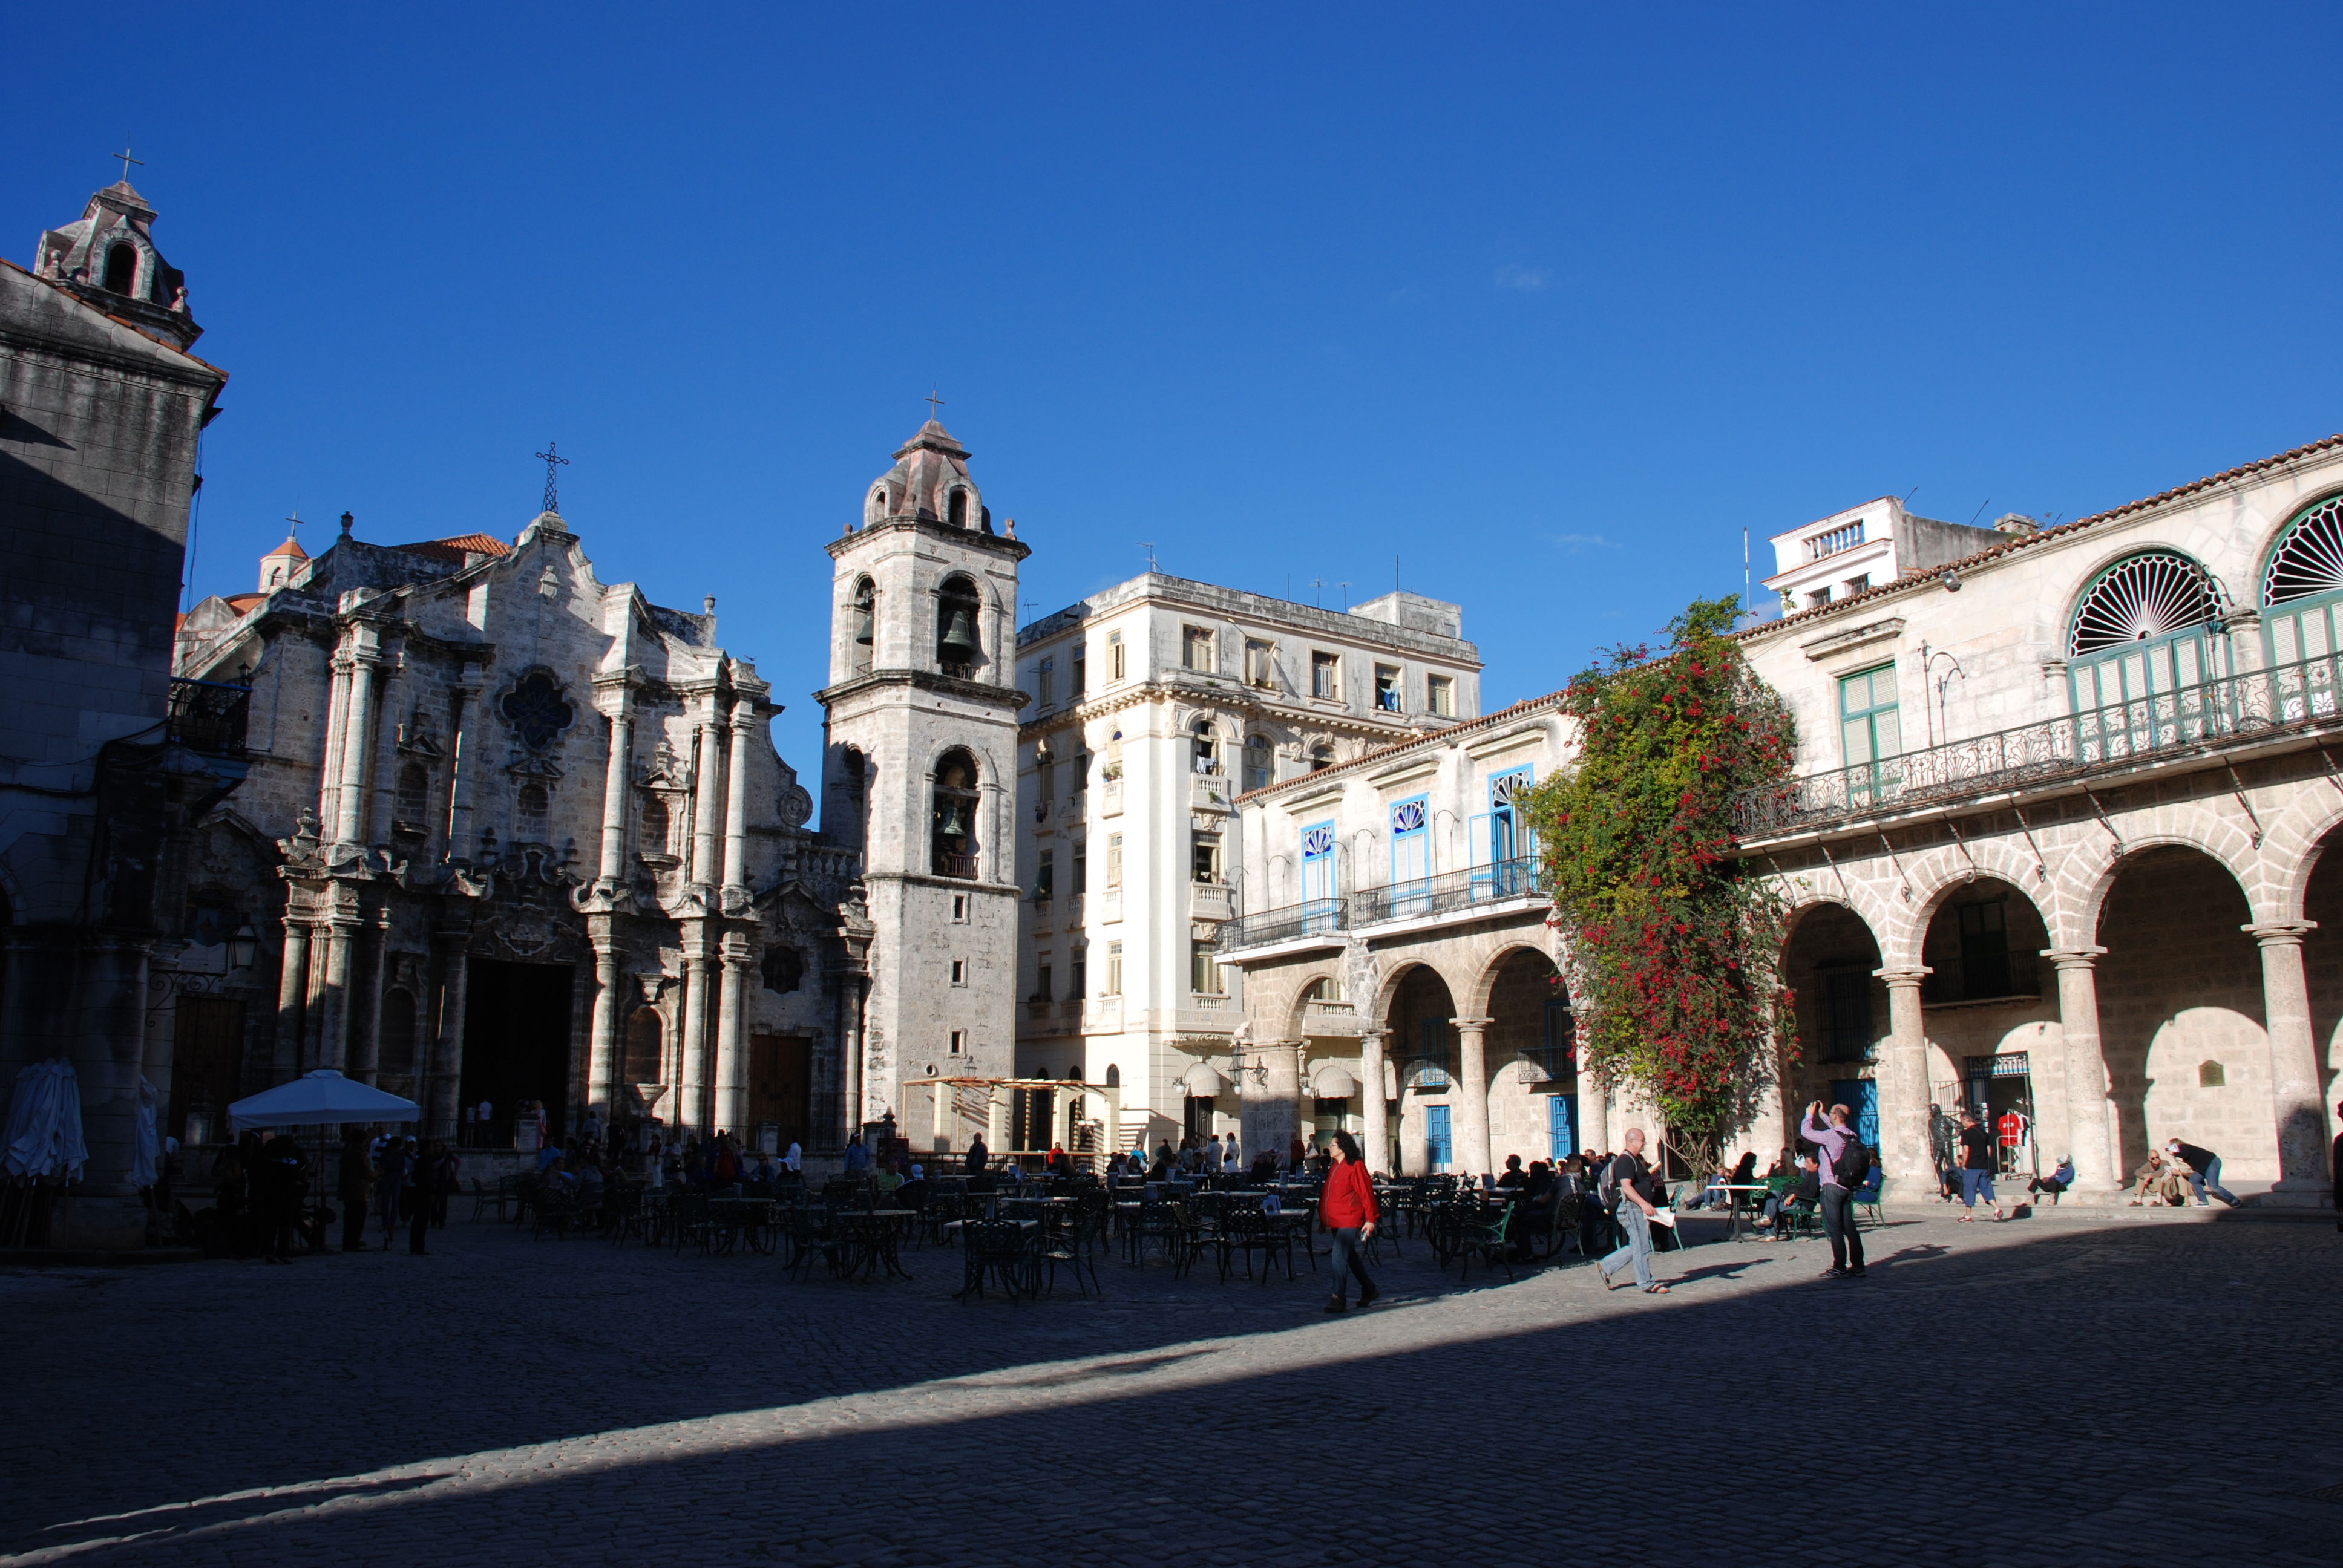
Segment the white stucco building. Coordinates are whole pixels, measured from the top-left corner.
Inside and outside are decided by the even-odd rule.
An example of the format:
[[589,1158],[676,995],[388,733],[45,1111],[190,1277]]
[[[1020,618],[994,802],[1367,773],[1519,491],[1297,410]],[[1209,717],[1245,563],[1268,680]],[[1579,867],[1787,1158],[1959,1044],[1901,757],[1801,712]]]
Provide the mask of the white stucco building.
[[2343,437],[2332,437],[2059,527],[1991,536],[1986,547],[1742,634],[1753,667],[1791,703],[1801,738],[1795,785],[1741,804],[1743,851],[1775,878],[1798,911],[1785,960],[1804,1049],[1786,1099],[1842,1098],[1875,1120],[1890,1181],[1927,1182],[1930,1139],[1960,1104],[2031,1120],[2031,1146],[2011,1158],[2045,1170],[2071,1153],[2085,1191],[2107,1191],[2157,1143],[2176,1135],[2220,1155],[2227,1177],[2314,1202],[2324,1195],[2334,1082],[2343,1048],[2343,861],[2325,858],[2343,818],[2338,615],[2343,612]]
[[1240,792],[1341,766],[1397,739],[1436,731],[1478,714],[1480,664],[1457,606],[1401,591],[1337,612],[1149,572],[1025,627],[1017,655],[1029,703],[1021,736],[1018,854],[1026,907],[1021,936],[1017,1070],[1027,1079],[1078,1078],[1114,1088],[1111,1139],[1120,1145],[1233,1131],[1240,1120],[1228,1068],[1245,1000],[1216,958],[1222,924],[1274,897],[1237,848],[1234,802]]

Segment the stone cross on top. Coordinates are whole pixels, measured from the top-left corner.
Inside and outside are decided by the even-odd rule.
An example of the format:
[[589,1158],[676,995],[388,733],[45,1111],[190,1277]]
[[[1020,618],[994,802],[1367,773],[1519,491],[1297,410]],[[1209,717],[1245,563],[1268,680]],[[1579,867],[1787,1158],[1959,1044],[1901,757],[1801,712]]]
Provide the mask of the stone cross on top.
[[568,465],[571,460],[558,455],[558,442],[548,442],[548,451],[534,455],[547,465],[547,475],[542,508],[543,512],[558,514],[558,467]]
[[931,388],[931,392],[924,400],[930,405],[930,421],[940,419],[939,411],[945,402]]
[[123,165],[122,183],[127,185],[128,167],[135,163],[143,167],[144,160],[137,159],[131,156],[129,140],[126,136],[126,149],[121,153],[106,156],[120,159]]

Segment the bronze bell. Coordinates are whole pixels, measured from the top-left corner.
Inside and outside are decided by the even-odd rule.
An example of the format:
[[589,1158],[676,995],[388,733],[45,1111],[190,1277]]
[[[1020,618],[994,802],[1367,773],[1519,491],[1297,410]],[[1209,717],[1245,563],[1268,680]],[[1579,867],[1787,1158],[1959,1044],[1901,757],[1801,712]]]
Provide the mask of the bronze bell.
[[875,616],[871,605],[867,601],[857,605],[858,620],[854,640],[858,645],[870,646],[874,642]]
[[967,829],[960,813],[960,804],[956,799],[948,804],[945,819],[940,830],[946,837],[961,838],[966,836]]
[[969,614],[965,609],[955,608],[940,645],[942,658],[960,660],[972,660],[979,651]]

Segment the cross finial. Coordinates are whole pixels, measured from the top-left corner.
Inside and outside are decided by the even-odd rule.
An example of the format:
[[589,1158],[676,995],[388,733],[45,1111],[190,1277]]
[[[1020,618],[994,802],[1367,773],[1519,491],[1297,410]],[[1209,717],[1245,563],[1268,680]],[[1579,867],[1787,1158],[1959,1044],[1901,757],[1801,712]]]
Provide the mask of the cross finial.
[[288,538],[297,542],[297,528],[303,525],[303,520],[297,518],[297,512],[285,519],[288,524]]
[[126,136],[126,147],[123,152],[107,156],[120,159],[123,164],[122,183],[127,184],[127,174],[129,166],[134,163],[143,166],[144,161],[134,157],[131,153],[129,140]]
[[558,467],[568,465],[571,460],[558,455],[558,442],[549,441],[548,451],[534,455],[547,465],[547,475],[542,508],[543,512],[558,514]]
[[938,411],[944,404],[944,400],[932,390],[924,400],[930,405],[930,421],[940,420]]

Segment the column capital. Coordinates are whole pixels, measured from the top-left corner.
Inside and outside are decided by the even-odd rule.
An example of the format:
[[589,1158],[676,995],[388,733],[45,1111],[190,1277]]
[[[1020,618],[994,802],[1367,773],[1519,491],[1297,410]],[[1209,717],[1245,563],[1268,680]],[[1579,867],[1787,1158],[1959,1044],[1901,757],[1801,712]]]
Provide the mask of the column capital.
[[2308,920],[2250,923],[2241,926],[2241,930],[2252,936],[2265,948],[2291,946],[2299,947],[2308,933],[2318,928],[2318,922]]
[[1447,1021],[1461,1030],[1483,1030],[1493,1025],[1496,1020],[1492,1017],[1455,1017]]
[[2054,949],[2041,950],[2039,956],[2051,960],[2055,967],[2063,971],[2073,970],[2089,970],[2094,968],[2097,958],[2105,955],[2108,950],[2102,946],[2092,945],[2068,949]]
[[1917,989],[1933,970],[1930,967],[1924,965],[1907,969],[1893,969],[1882,968],[1873,971],[1874,977],[1881,980],[1891,989],[1911,988]]

